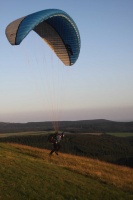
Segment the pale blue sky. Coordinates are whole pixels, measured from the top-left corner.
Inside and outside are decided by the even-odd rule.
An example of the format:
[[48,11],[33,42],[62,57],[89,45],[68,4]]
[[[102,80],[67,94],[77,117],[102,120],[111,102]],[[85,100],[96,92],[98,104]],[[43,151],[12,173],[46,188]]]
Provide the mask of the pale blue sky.
[[[21,1],[15,0],[7,0],[0,3],[1,10],[0,15],[0,44],[1,48],[0,69],[0,121],[17,122],[40,121],[53,120],[53,118],[59,120],[71,120],[94,119],[102,118],[111,120],[124,121],[133,121],[133,0],[79,0],[58,0],[54,1],[42,0],[35,1],[31,0],[25,0]],[[74,66],[70,67],[65,67],[58,59],[45,43],[41,40],[37,34],[31,32],[19,46],[11,46],[8,41],[5,35],[5,29],[8,24],[14,20],[23,16],[42,10],[51,8],[55,8],[63,10],[71,16],[77,25],[81,36],[81,51],[78,59]]]

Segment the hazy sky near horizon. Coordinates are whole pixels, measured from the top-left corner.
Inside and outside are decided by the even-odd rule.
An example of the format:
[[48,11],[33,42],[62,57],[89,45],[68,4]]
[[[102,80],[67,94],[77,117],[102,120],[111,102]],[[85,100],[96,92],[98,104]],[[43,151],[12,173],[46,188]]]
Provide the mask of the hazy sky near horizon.
[[[1,48],[0,63],[0,121],[17,122],[42,121],[46,121],[55,119],[60,120],[104,119],[120,121],[133,121],[133,0],[74,0],[58,0],[54,1],[42,0],[38,1],[28,0],[19,1],[15,0],[7,0],[0,3],[1,10],[0,15],[0,44]],[[54,8],[60,9],[68,13],[76,23],[80,33],[81,39],[81,51],[78,60],[73,66],[69,67],[64,66],[61,62],[37,34],[32,31],[19,46],[12,46],[8,41],[5,34],[6,26],[11,22],[16,19],[41,10]]]

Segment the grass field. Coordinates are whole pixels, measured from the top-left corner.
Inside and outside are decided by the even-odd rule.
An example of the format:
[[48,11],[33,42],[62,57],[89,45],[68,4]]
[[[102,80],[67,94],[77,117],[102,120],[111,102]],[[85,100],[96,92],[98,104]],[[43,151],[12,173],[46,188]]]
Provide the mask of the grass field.
[[126,167],[122,167],[115,165],[88,158],[76,156],[65,154],[60,154],[59,156],[53,155],[50,159],[49,155],[49,151],[17,144],[6,144],[0,143],[0,200],[43,200],[47,199],[60,200],[113,200],[133,200],[133,169]]

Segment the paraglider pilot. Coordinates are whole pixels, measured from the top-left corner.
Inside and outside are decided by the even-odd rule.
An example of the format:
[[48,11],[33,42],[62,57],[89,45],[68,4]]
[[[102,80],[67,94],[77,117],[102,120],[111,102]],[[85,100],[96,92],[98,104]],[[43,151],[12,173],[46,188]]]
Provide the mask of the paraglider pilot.
[[55,134],[49,136],[48,141],[49,139],[49,143],[50,141],[53,145],[53,148],[49,154],[51,156],[55,151],[56,155],[58,155],[58,151],[59,151],[61,147],[60,143],[61,141],[64,137],[64,133],[63,131],[60,135],[58,132],[59,131],[55,132]]

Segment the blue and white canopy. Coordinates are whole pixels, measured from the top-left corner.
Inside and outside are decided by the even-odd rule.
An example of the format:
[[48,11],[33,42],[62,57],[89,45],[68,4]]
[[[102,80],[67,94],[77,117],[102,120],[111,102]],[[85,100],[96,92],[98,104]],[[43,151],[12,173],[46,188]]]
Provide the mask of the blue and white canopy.
[[55,9],[47,9],[49,10],[45,10],[34,13],[24,17],[22,17],[12,22],[7,26],[6,31],[6,35],[9,41],[12,45],[19,45],[22,41],[29,33],[32,30],[34,30],[51,48],[60,59],[65,65],[69,66],[74,64],[78,58],[80,52],[80,48],[81,44],[79,32],[77,27],[75,23],[71,17],[68,14],[61,10]]

